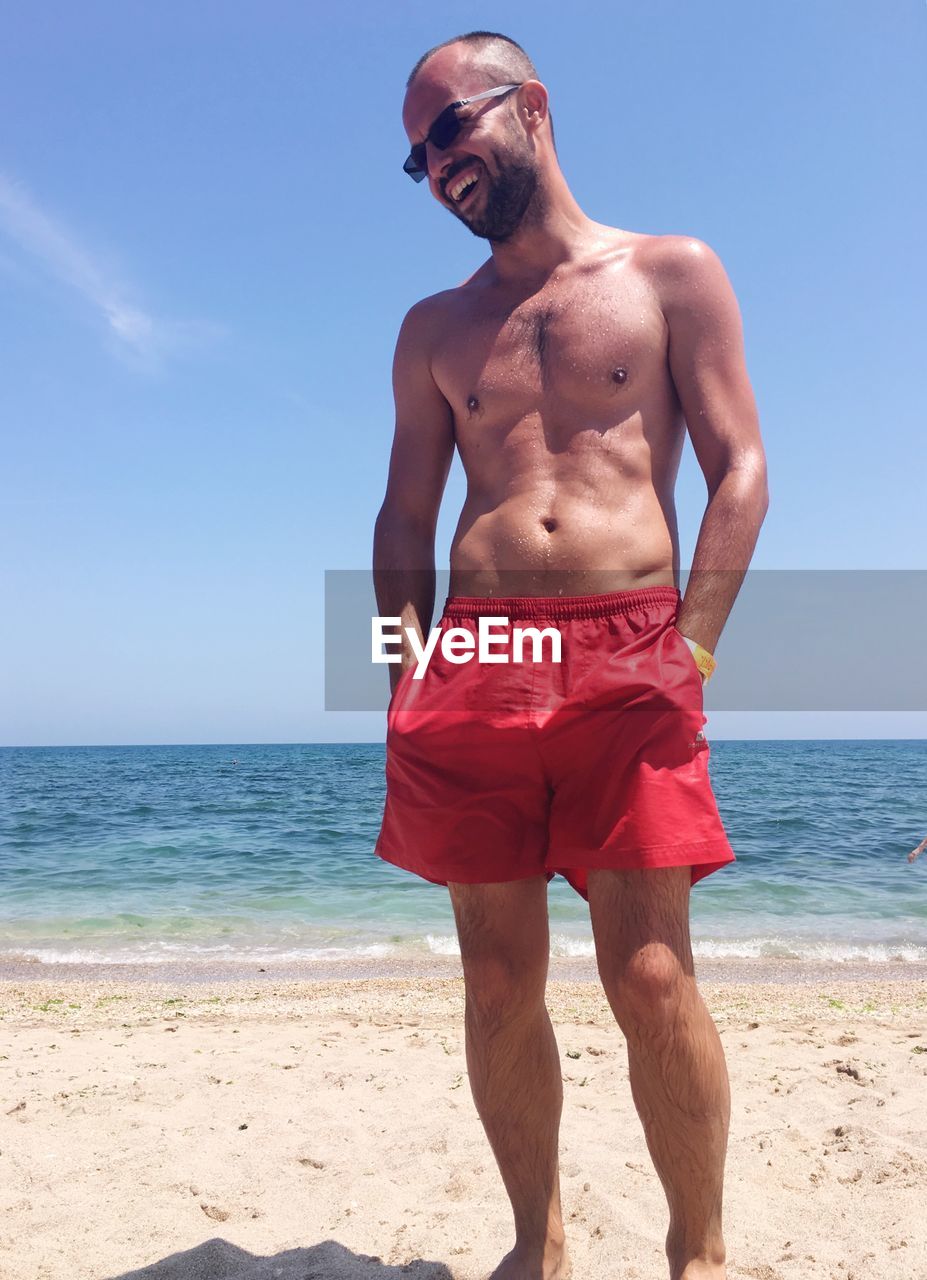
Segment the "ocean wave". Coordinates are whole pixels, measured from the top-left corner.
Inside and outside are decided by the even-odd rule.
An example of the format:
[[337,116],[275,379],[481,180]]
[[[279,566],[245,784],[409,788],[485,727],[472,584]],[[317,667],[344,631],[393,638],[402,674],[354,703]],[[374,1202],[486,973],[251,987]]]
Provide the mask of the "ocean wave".
[[74,948],[67,950],[52,947],[24,948],[0,952],[0,963],[63,965],[153,965],[218,961],[231,964],[280,963],[346,958],[378,958],[394,955],[399,949],[393,944],[373,944],[348,947],[267,948],[255,947],[210,946],[187,943],[183,946],[166,944],[160,951],[102,948]]
[[[261,945],[244,942],[219,944],[199,943],[189,938],[176,942],[160,941],[121,946],[114,940],[77,948],[50,944],[31,946],[27,944],[0,950],[0,964],[146,966],[220,963],[253,965],[260,964],[310,963],[315,961],[415,957],[425,953],[440,957],[460,957],[460,948],[456,935],[428,934],[381,942],[365,942],[352,945]],[[747,938],[707,938],[693,940],[693,954],[696,959],[787,960],[830,965],[849,964],[927,964],[927,947],[915,943],[884,941],[854,944],[835,940],[800,938],[777,935]],[[591,959],[596,956],[592,936],[551,934],[550,956],[559,959]]]

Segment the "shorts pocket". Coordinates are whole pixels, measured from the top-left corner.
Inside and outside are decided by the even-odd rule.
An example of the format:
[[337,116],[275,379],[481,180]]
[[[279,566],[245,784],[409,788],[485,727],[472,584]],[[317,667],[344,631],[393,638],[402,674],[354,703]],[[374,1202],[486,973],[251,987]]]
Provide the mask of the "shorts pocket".
[[387,727],[391,726],[402,697],[403,697],[409,682],[413,677],[415,669],[415,665],[409,665],[402,673],[392,693],[387,710]]
[[697,682],[700,705],[703,701],[704,682],[700,671],[687,641],[674,622],[671,629],[677,637],[679,646],[684,652],[690,671],[691,677]]

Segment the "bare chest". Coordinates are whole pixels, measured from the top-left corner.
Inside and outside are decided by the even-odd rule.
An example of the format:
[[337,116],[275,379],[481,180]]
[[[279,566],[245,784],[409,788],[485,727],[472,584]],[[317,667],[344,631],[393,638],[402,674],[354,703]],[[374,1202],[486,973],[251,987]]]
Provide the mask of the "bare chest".
[[579,423],[588,420],[620,421],[637,410],[667,382],[666,322],[645,282],[623,279],[550,288],[505,306],[479,297],[463,300],[436,347],[432,366],[436,381],[452,408],[459,428],[475,419],[510,426],[532,415],[552,413]]

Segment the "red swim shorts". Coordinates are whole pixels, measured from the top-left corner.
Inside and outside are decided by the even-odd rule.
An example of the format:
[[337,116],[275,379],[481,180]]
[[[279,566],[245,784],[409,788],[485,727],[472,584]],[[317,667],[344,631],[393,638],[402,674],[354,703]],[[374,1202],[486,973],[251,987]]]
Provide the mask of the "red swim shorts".
[[[441,637],[421,680],[408,668],[399,680],[387,711],[386,802],[376,855],[435,884],[500,882],[559,872],[587,899],[587,872],[595,868],[628,869],[691,866],[691,885],[735,859],[720,818],[709,777],[701,678],[689,647],[674,624],[682,597],[676,588],[658,586],[604,594],[564,597],[448,598],[439,625]],[[490,619],[497,662],[451,660],[442,649],[445,633],[455,628],[456,654],[478,645],[479,619]],[[549,634],[536,651],[524,640],[518,662],[515,630],[554,628],[560,635],[560,662],[553,661],[554,639]]]

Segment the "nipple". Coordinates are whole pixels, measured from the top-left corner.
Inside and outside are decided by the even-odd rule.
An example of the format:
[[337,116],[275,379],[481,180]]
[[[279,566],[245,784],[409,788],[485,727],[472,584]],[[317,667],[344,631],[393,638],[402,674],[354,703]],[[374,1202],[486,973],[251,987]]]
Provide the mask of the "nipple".
[[622,385],[627,381],[628,373],[624,367],[619,367],[612,371],[612,381],[619,385]]
[[468,410],[471,414],[475,412],[479,409],[479,399],[474,395],[470,395],[467,401],[467,406]]

